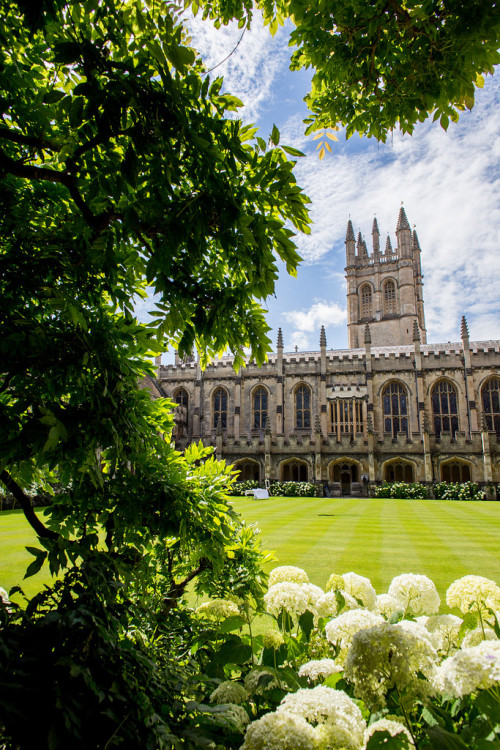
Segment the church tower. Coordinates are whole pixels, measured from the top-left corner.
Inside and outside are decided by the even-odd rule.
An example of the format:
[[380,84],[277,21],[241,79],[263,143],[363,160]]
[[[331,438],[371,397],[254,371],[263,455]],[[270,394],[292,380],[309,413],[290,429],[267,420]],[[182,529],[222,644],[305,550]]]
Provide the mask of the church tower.
[[394,251],[389,235],[386,240],[385,251],[381,251],[379,230],[377,220],[373,220],[372,235],[373,254],[368,253],[367,245],[360,232],[356,243],[352,222],[348,221],[346,237],[346,261],[348,344],[350,348],[357,348],[363,345],[365,326],[369,324],[373,346],[413,344],[414,326],[418,327],[421,342],[426,344],[426,334],[423,297],[423,286],[420,255],[421,251],[416,231],[412,232],[403,207],[401,206],[396,229],[397,242]]

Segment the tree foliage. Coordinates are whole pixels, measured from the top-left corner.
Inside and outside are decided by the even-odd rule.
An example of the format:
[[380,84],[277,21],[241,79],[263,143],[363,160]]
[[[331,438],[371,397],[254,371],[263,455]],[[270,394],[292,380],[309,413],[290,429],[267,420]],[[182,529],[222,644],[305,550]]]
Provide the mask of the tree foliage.
[[[345,126],[347,138],[355,132],[385,141],[389,132],[396,127],[411,134],[417,122],[421,122],[431,115],[446,130],[450,121],[458,121],[460,112],[473,107],[476,87],[484,86],[484,74],[493,74],[495,65],[500,62],[500,8],[487,0],[471,3],[452,0],[339,0],[322,0],[312,3],[302,0],[261,0],[257,3],[272,34],[288,18],[295,24],[290,34],[290,44],[293,48],[290,69],[313,68],[312,89],[305,99],[312,113],[307,120],[308,132],[340,123]],[[245,0],[193,0],[195,8],[201,6],[205,14],[225,23],[237,17],[241,23],[251,23],[253,5]]]

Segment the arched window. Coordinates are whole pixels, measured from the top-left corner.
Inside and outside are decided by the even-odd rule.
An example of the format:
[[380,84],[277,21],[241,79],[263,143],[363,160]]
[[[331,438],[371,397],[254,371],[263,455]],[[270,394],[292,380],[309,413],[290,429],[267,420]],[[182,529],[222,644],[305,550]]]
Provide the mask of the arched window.
[[382,394],[384,426],[384,432],[391,434],[395,438],[398,432],[404,432],[408,437],[408,412],[407,393],[405,388],[398,383],[392,382],[385,387]]
[[372,309],[372,290],[370,284],[364,284],[361,289],[361,318],[371,318],[373,314]]
[[253,414],[252,425],[254,429],[264,429],[266,426],[268,415],[268,392],[264,387],[260,386],[253,391],[252,398]]
[[294,459],[281,465],[281,481],[308,481],[308,466],[306,462],[296,459]]
[[396,305],[396,289],[394,281],[388,280],[384,286],[384,314],[394,314],[397,312]]
[[310,428],[311,424],[311,392],[309,387],[305,385],[300,385],[295,392],[295,397],[296,417],[295,424],[297,428]]
[[467,464],[456,461],[448,462],[441,466],[441,477],[442,481],[457,483],[463,483],[471,480],[470,466]]
[[227,392],[223,387],[217,387],[213,394],[213,427],[216,428],[220,420],[221,427],[226,430],[227,426],[227,400],[228,402]]
[[457,392],[453,385],[446,381],[441,381],[434,386],[431,393],[431,399],[435,434],[437,438],[442,433],[450,433],[453,437],[458,429],[458,415]]
[[486,382],[483,386],[481,391],[482,399],[482,405],[483,413],[487,429],[496,432],[497,437],[500,438],[500,380],[497,376]]
[[414,482],[414,477],[413,466],[409,463],[402,461],[394,461],[385,465],[384,470],[384,480],[388,482]]
[[189,396],[187,391],[183,388],[181,388],[176,391],[174,395],[174,399],[175,403],[183,406],[188,407]]
[[352,398],[350,399],[336,399],[330,401],[330,415],[329,432],[335,434],[340,442],[342,434],[349,434],[354,435],[363,431],[363,404],[361,399]]

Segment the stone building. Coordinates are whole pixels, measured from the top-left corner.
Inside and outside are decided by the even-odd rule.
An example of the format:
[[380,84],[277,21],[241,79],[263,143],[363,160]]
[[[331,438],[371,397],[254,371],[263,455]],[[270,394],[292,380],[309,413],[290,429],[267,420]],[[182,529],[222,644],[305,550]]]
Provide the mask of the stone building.
[[285,353],[281,329],[278,334],[277,350],[261,368],[250,362],[236,374],[231,356],[216,360],[203,371],[192,357],[158,369],[158,378],[151,389],[176,401],[176,444],[180,450],[193,441],[214,445],[218,456],[235,465],[242,479],[273,480],[307,480],[329,485],[332,495],[360,495],[366,485],[388,481],[474,481],[492,488],[500,483],[500,341],[470,341],[466,320],[462,317],[461,342],[429,345],[426,340],[420,248],[416,232],[411,231],[405,212],[401,207],[396,231],[397,243],[393,250],[389,237],[382,252],[377,221],[373,221],[373,250],[370,254],[360,233],[356,243],[351,221],[347,222],[346,263],[349,349],[329,351],[323,326],[319,338],[319,351]]

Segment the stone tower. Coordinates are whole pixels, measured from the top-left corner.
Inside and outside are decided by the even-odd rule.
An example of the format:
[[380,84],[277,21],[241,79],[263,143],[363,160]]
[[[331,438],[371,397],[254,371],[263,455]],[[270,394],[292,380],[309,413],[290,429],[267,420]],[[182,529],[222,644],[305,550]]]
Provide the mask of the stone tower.
[[373,346],[404,345],[413,343],[415,324],[418,328],[421,342],[426,344],[426,334],[423,297],[423,287],[420,256],[421,252],[416,230],[412,232],[403,207],[401,207],[396,229],[397,245],[393,251],[389,235],[386,240],[385,251],[380,250],[380,236],[377,220],[373,220],[372,237],[373,252],[369,255],[366,243],[360,232],[356,243],[352,222],[348,221],[346,237],[347,318],[348,326],[348,344],[351,349],[363,346],[365,326],[369,324]]

